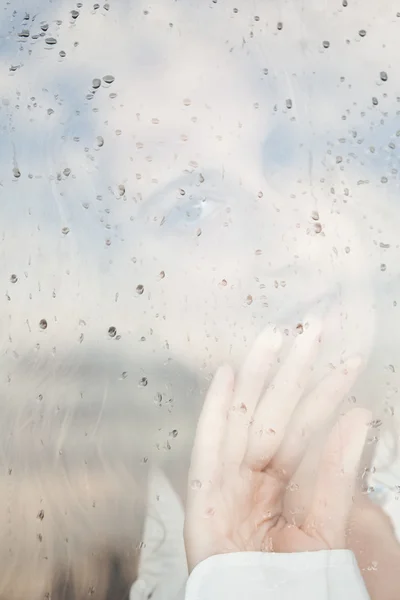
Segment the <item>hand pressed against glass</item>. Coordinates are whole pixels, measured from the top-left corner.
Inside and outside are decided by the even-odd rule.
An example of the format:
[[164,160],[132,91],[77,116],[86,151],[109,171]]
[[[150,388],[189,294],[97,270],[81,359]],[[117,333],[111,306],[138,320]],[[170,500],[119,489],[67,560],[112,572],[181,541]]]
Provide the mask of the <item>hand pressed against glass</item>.
[[321,460],[312,502],[303,524],[299,527],[287,521],[283,513],[285,492],[303,457],[312,435],[325,424],[354,383],[362,361],[357,357],[352,358],[325,377],[314,389],[305,394],[321,339],[321,324],[314,321],[298,336],[285,361],[271,381],[268,374],[276,362],[281,343],[281,336],[275,329],[269,329],[259,336],[238,374],[234,374],[230,366],[223,366],[217,372],[208,393],[198,424],[189,477],[185,538],[189,569],[210,556],[221,553],[248,551],[293,552],[345,548],[346,529],[355,491],[359,465],[371,416],[369,411],[357,408],[340,417],[328,437]]

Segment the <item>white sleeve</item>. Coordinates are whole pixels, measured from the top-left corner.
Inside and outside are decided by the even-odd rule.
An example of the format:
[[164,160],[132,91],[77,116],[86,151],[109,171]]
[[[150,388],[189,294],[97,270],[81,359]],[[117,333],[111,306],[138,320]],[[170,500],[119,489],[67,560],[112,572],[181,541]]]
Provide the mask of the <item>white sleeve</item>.
[[173,600],[177,597],[178,591],[182,595],[187,577],[187,563],[183,537],[184,511],[181,502],[164,473],[159,468],[153,468],[150,473],[148,485],[147,506],[147,512],[137,578],[131,588],[129,600]]
[[185,600],[369,600],[369,596],[353,553],[346,550],[326,551],[285,554],[253,552],[224,554],[211,557],[199,564],[192,572],[187,582]]

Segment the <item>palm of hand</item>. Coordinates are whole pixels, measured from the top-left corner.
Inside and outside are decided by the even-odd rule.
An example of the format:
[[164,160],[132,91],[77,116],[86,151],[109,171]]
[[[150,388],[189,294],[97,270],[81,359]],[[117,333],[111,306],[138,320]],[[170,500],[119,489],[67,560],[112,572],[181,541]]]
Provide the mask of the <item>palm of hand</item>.
[[291,415],[302,396],[320,339],[320,331],[318,325],[297,338],[289,357],[264,393],[268,371],[265,365],[272,366],[279,346],[279,335],[270,331],[260,336],[236,379],[231,369],[225,366],[219,370],[208,393],[198,427],[192,458],[185,530],[185,538],[189,567],[193,568],[200,561],[215,554],[246,551],[267,551],[282,552],[313,551],[344,546],[347,517],[351,507],[358,467],[366,436],[369,413],[360,409],[355,409],[340,419],[328,440],[317,481],[312,506],[301,527],[288,522],[283,515],[284,493],[303,456],[312,433],[322,426],[354,382],[361,361],[352,359],[329,375],[303,400],[299,411]]
[[235,483],[231,482],[216,493],[210,496],[210,507],[206,510],[207,516],[214,517],[210,530],[210,542],[209,555],[226,552],[262,551],[279,552],[312,551],[328,549],[330,544],[322,538],[315,529],[307,533],[300,527],[287,521],[283,513],[283,504],[282,488],[284,484],[273,476],[267,473],[255,472],[241,475]]

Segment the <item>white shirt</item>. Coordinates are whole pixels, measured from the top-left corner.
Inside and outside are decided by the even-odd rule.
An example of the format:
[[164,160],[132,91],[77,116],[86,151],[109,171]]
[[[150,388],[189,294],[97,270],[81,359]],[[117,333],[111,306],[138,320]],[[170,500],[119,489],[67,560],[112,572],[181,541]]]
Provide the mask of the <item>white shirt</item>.
[[184,588],[187,577],[187,566],[183,535],[184,517],[184,510],[181,502],[164,473],[161,469],[153,468],[149,481],[147,513],[137,579],[131,587],[129,600],[146,600],[150,598],[154,600],[174,600],[184,597]]
[[347,550],[332,550],[328,551],[282,554],[256,552],[236,553],[214,556],[202,562],[194,569],[187,582],[185,600],[368,600],[369,596],[353,553]]

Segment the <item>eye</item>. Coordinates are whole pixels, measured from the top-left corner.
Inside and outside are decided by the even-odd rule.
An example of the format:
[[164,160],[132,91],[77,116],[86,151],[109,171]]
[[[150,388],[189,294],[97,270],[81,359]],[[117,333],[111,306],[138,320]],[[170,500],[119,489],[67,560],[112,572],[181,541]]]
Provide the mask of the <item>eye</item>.
[[197,225],[213,215],[221,208],[222,202],[218,200],[214,197],[203,193],[195,192],[185,196],[179,195],[173,208],[165,215],[164,226],[175,227],[182,227],[184,228]]
[[228,198],[230,204],[236,199],[241,190],[234,188],[218,173],[211,171],[205,171],[204,174],[194,173],[185,174],[185,176],[170,182],[162,189],[149,198],[141,207],[138,212],[137,220],[152,223],[158,228],[158,234],[165,233],[175,234],[176,233],[195,230],[203,227],[205,221],[211,221],[226,208]]

